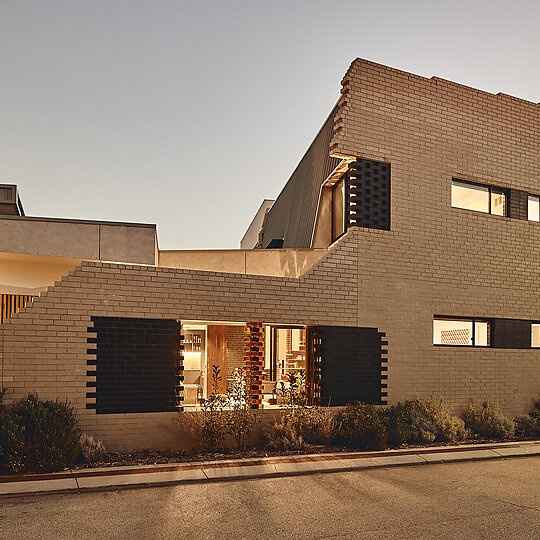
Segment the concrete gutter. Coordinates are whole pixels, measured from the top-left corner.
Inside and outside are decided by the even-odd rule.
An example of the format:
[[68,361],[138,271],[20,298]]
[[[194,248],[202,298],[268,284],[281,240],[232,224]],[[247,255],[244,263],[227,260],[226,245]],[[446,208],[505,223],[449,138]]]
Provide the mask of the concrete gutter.
[[86,469],[48,474],[38,474],[0,477],[0,496],[50,492],[65,492],[123,488],[144,487],[155,485],[180,484],[277,477],[335,472],[343,472],[377,468],[477,460],[486,460],[532,456],[540,456],[540,441],[467,445],[384,451],[380,452],[360,452],[301,455],[171,464]]

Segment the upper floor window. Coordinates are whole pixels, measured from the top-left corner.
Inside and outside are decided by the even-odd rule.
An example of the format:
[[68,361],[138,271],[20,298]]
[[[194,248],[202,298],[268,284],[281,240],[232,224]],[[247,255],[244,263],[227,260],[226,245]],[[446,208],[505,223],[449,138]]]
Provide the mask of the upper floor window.
[[436,345],[477,346],[489,346],[489,321],[485,320],[471,319],[447,318],[435,318],[433,322],[433,343]]
[[528,198],[528,220],[539,222],[540,220],[540,197],[535,195],[530,195],[529,193]]
[[460,180],[452,179],[452,190],[451,194],[453,207],[467,209],[502,216],[506,216],[507,212],[507,194],[505,190],[487,185],[482,185]]

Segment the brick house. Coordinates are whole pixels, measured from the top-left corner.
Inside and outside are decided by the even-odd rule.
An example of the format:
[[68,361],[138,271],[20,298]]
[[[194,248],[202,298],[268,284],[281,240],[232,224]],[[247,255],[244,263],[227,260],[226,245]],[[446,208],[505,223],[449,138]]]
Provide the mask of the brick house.
[[220,366],[219,391],[224,391],[237,369],[248,364],[253,372],[252,407],[275,407],[275,384],[304,373],[310,402],[336,406],[356,400],[383,404],[411,398],[442,398],[455,413],[470,399],[496,399],[509,415],[523,413],[540,391],[540,291],[538,246],[540,235],[540,138],[539,105],[502,94],[495,95],[434,77],[429,79],[359,59],[352,63],[342,82],[341,97],[276,200],[263,203],[242,244],[253,249],[209,251],[159,251],[154,225],[25,217],[15,186],[0,187],[0,286],[2,295],[0,327],[0,386],[8,388],[8,403],[33,391],[43,398],[71,400],[83,428],[103,439],[109,447],[173,447],[177,442],[173,421],[179,409],[195,408],[211,390],[211,366]]

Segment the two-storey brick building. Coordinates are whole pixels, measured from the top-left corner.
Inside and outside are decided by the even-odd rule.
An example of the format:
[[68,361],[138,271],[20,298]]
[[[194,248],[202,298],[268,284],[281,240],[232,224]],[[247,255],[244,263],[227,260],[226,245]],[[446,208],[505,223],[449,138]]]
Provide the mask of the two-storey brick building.
[[492,94],[433,77],[428,79],[357,58],[343,79],[340,99],[278,197],[257,213],[258,234],[249,233],[254,249],[215,251],[159,251],[154,226],[25,218],[20,210],[0,218],[0,267],[4,320],[0,326],[1,385],[8,388],[8,399],[15,400],[33,391],[46,398],[70,399],[83,427],[114,447],[175,445],[174,415],[178,407],[195,408],[210,391],[210,368],[217,364],[224,375],[220,390],[247,361],[257,379],[253,386],[253,407],[274,407],[276,382],[305,372],[308,392],[313,403],[336,405],[358,400],[384,404],[415,397],[442,398],[457,412],[470,398],[498,400],[507,414],[523,413],[540,390],[540,291],[538,246],[540,237],[540,138],[539,105],[502,94]]

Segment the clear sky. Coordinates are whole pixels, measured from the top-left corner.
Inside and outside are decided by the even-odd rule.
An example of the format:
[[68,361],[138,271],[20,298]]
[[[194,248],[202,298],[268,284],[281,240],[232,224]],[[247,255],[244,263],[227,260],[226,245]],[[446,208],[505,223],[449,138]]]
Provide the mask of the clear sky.
[[370,1],[194,0],[0,0],[0,183],[18,183],[27,215],[157,223],[161,249],[236,248],[263,198],[276,198],[339,96],[340,81],[353,58],[360,57],[428,77],[435,75],[491,92],[503,92],[539,103],[540,99],[540,0]]

